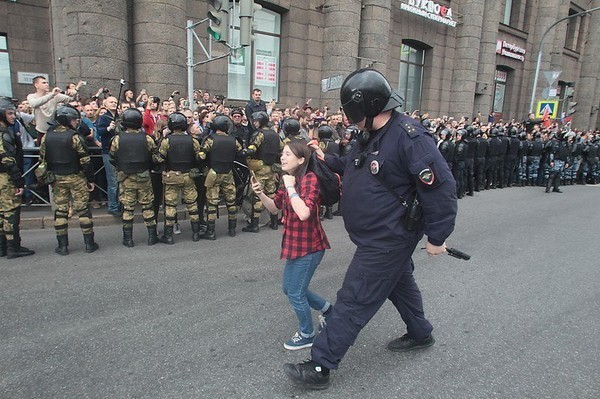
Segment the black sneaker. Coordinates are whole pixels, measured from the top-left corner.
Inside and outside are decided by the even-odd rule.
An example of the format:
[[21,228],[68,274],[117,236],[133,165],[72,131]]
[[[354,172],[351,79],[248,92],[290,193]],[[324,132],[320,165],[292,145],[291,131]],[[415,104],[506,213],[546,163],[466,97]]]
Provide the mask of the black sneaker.
[[330,385],[329,378],[329,369],[326,368],[311,360],[307,360],[298,364],[292,364],[288,363],[284,364],[284,373],[296,384],[304,388],[319,390],[327,389]]
[[408,334],[404,334],[403,336],[392,341],[388,344],[387,348],[392,351],[407,351],[415,349],[419,349],[428,347],[432,346],[435,342],[433,335],[429,335],[426,339],[418,341],[408,336]]

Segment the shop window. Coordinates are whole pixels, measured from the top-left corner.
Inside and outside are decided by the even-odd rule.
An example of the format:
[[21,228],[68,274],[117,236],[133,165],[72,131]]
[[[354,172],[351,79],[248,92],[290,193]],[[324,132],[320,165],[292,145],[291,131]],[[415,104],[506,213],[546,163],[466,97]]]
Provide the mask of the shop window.
[[495,75],[494,89],[493,104],[493,108],[492,110],[494,114],[502,114],[503,112],[505,97],[506,90],[506,86],[508,79],[509,71],[501,69],[497,69]]
[[399,88],[399,92],[405,101],[401,110],[412,112],[413,110],[420,109],[424,69],[425,49],[406,44],[402,44],[401,49],[400,65]]
[[[254,23],[256,27],[254,33],[255,39],[250,46],[237,50],[229,57],[228,68],[228,98],[236,100],[249,100],[252,89],[257,88],[262,90],[262,97],[267,103],[272,99],[278,100],[280,54],[281,16],[277,13],[263,8],[255,13]],[[239,43],[239,19],[235,18],[236,22],[234,28],[233,43]],[[239,4],[235,4],[235,15],[239,15]],[[233,2],[229,6],[233,8]]]
[[0,96],[4,96],[12,98],[12,88],[10,71],[9,52],[8,54],[7,35],[0,33]]

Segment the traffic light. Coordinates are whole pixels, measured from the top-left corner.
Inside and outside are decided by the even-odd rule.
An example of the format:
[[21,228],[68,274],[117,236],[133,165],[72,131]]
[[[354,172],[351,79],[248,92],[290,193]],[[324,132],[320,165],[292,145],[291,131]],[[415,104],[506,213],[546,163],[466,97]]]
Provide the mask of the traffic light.
[[227,9],[228,5],[228,0],[209,0],[208,2],[214,10],[208,11],[207,16],[211,22],[211,23],[207,29],[207,31],[212,38],[218,42],[223,43],[227,43],[229,38],[229,29],[230,25],[229,18],[229,14]]
[[567,116],[569,116],[573,114],[577,111],[576,108],[576,107],[578,103],[576,102],[570,101],[569,103],[568,101]]
[[257,4],[252,0],[240,0],[240,46],[251,46],[252,37],[253,25],[252,21],[254,17],[254,13],[259,10],[262,9],[262,5]]

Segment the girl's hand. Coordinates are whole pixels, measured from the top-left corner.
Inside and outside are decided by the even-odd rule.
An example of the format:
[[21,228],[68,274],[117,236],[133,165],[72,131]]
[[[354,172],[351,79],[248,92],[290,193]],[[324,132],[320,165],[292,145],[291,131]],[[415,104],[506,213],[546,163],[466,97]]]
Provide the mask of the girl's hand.
[[291,186],[295,186],[296,181],[295,176],[291,175],[283,175],[283,180],[285,188],[286,187]]
[[262,188],[260,182],[257,181],[253,181],[252,184],[252,189],[257,196],[259,196],[262,192]]

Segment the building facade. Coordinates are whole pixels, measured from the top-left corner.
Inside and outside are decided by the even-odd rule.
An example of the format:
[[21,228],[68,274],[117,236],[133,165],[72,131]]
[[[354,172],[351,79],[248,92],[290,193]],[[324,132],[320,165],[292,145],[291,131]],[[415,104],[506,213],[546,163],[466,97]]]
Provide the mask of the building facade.
[[[599,6],[600,0],[313,0],[301,1],[281,0],[255,1],[264,7],[255,13],[255,39],[250,47],[236,49],[228,56],[228,46],[207,40],[207,20],[193,30],[214,60],[206,63],[207,56],[197,41],[193,41],[193,60],[188,58],[187,23],[203,21],[210,7],[205,0],[0,0],[0,94],[22,99],[32,91],[31,77],[41,74],[48,75],[51,83],[63,87],[70,81],[86,80],[83,97],[105,86],[116,92],[121,78],[137,93],[143,88],[161,98],[176,90],[187,92],[187,62],[200,63],[193,69],[194,87],[225,96],[230,103],[246,102],[254,86],[263,89],[263,99],[275,99],[282,107],[303,104],[308,99],[321,106],[339,107],[338,88],[344,77],[358,67],[370,66],[384,73],[405,99],[404,110],[418,109],[436,116],[494,116],[497,120],[524,119],[530,111],[547,111],[558,119],[575,110],[572,123],[576,128],[591,129],[600,126],[600,12],[576,15]],[[232,48],[239,42],[239,11],[236,3],[230,2]],[[541,40],[544,44],[535,94],[532,102],[532,91]]]

